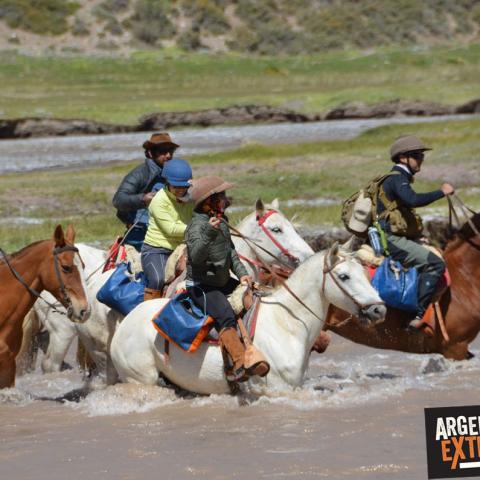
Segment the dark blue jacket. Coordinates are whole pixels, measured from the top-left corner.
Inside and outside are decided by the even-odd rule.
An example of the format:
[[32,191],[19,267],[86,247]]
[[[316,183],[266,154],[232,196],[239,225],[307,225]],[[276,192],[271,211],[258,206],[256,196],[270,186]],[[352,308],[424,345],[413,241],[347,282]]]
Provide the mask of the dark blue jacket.
[[113,198],[112,204],[117,210],[117,217],[126,225],[133,224],[138,210],[147,208],[142,199],[144,194],[152,191],[154,185],[159,183],[159,189],[166,183],[162,176],[162,168],[152,160],[147,158],[144,164],[140,165],[131,171],[124,177]]
[[[400,166],[396,165],[391,170],[400,172],[400,174],[388,176],[382,184],[383,189],[387,198],[392,201],[396,200],[408,208],[411,209],[428,205],[445,196],[441,190],[424,193],[417,193],[412,189],[411,184],[413,181],[413,175]],[[379,198],[377,208],[377,213],[380,215],[385,209],[385,207]],[[388,228],[384,221],[381,221],[382,227],[388,229]]]

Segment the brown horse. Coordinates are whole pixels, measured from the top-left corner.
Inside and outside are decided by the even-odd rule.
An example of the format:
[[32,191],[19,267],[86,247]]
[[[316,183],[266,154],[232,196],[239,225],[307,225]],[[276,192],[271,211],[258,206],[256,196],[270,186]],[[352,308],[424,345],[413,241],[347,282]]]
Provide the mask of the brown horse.
[[[472,355],[468,350],[468,346],[476,337],[480,329],[480,238],[467,223],[448,242],[444,253],[444,257],[451,279],[451,286],[441,298],[440,303],[449,340],[445,339],[437,325],[433,336],[428,336],[422,332],[411,334],[406,331],[407,319],[403,311],[388,309],[385,321],[370,328],[363,327],[354,319],[347,321],[348,316],[341,310],[332,309],[330,317],[327,321],[327,329],[355,342],[376,348],[396,350],[414,353],[439,353],[450,359],[460,360],[469,359]],[[477,230],[480,230],[480,214],[476,214],[471,219]],[[318,338],[318,350],[321,354],[325,346],[325,337]]]
[[45,290],[49,291],[67,310],[68,317],[73,321],[82,322],[87,319],[89,311],[87,298],[84,288],[84,282],[81,272],[82,268],[81,261],[77,254],[77,249],[73,246],[75,234],[73,227],[69,226],[65,236],[60,224],[55,230],[53,239],[33,243],[14,254],[6,257],[0,256],[0,388],[10,387],[14,386],[16,369],[15,358],[19,351],[22,341],[22,324],[25,316],[37,299],[38,294]]

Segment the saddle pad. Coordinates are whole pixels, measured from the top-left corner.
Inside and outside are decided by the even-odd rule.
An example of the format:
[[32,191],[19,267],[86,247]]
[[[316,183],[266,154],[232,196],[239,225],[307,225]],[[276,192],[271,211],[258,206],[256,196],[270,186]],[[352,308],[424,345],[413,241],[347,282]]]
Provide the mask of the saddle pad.
[[183,350],[189,353],[195,352],[198,347],[209,332],[213,324],[213,319],[196,306],[189,297],[187,293],[179,293],[174,297],[156,314],[152,320],[153,325],[160,335]]

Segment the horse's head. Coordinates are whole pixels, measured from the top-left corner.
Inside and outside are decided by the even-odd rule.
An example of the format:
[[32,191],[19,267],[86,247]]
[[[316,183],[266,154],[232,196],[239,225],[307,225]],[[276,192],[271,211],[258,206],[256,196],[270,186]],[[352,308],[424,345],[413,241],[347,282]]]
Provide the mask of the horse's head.
[[68,317],[74,322],[82,323],[87,319],[90,312],[86,291],[86,285],[83,272],[84,266],[80,257],[77,249],[74,245],[75,233],[73,226],[69,225],[66,235],[59,224],[55,229],[54,236],[53,248],[49,253],[42,263],[42,269],[40,273],[41,280],[44,288],[54,295],[57,300],[66,308]]
[[386,308],[377,292],[371,285],[362,265],[356,260],[349,249],[344,247],[340,248],[336,242],[325,255],[323,274],[324,275],[322,289],[325,296],[330,303],[354,316],[358,317],[360,322],[365,326],[382,322],[385,318]]
[[255,242],[258,246],[252,246],[257,257],[267,264],[275,263],[275,259],[267,252],[269,252],[279,258],[291,268],[295,268],[302,262],[314,253],[312,249],[297,232],[291,222],[280,212],[278,200],[274,200],[271,205],[264,205],[261,199],[258,199],[255,206],[255,214],[249,223],[250,232],[244,232],[247,237],[254,238]]

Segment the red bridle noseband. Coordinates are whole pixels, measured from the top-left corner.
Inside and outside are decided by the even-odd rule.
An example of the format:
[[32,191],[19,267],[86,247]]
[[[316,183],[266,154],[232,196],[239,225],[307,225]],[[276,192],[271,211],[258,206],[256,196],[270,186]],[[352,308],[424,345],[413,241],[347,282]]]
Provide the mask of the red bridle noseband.
[[265,225],[267,219],[274,214],[279,212],[273,209],[269,209],[263,216],[256,216],[257,223],[265,234],[280,251],[286,257],[295,263],[299,263],[299,259],[294,255],[279,242]]

